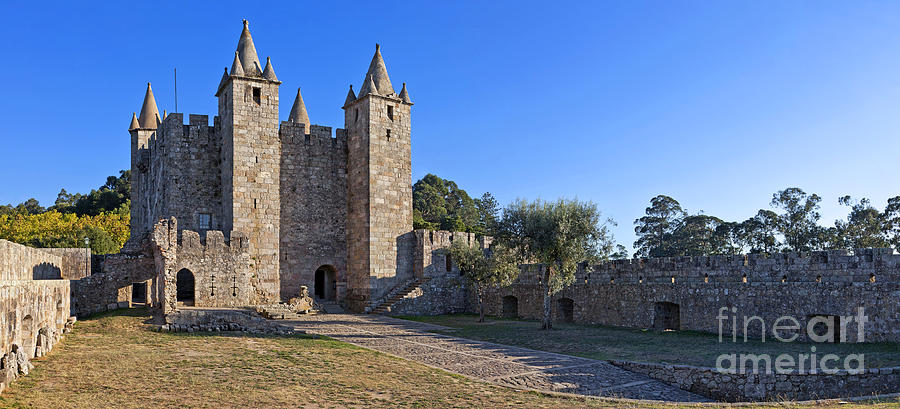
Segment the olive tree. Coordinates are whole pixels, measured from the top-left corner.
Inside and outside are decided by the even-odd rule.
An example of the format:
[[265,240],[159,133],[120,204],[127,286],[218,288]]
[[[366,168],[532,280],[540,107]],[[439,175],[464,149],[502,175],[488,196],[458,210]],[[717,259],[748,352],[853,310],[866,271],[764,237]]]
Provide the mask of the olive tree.
[[530,202],[519,199],[505,208],[498,229],[498,240],[517,253],[523,262],[542,263],[543,307],[542,329],[552,329],[551,300],[553,295],[573,282],[576,271],[580,262],[593,262],[608,259],[616,247],[608,226],[614,223],[610,219],[602,220],[601,215],[594,203],[563,199],[552,202],[538,200]]
[[512,283],[518,275],[519,270],[514,255],[505,247],[501,245],[494,245],[490,250],[483,249],[477,245],[471,245],[457,240],[450,246],[449,255],[462,274],[462,278],[473,290],[478,300],[479,306],[479,322],[484,322],[485,313],[484,302],[486,292],[491,289],[495,289]]

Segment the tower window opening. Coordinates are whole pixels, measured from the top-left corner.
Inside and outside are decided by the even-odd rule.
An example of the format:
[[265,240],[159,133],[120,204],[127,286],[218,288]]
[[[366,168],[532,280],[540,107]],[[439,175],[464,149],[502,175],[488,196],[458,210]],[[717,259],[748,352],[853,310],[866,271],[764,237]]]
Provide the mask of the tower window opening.
[[387,107],[387,113],[388,117],[392,122],[394,119],[394,115],[393,106],[389,105]]
[[198,229],[201,230],[209,230],[211,227],[211,214],[207,213],[202,213],[198,214]]
[[358,121],[359,119],[359,111],[358,109],[354,109],[355,121]]
[[253,200],[253,206],[255,210],[257,207],[257,200],[255,197]]
[[261,104],[261,88],[257,87],[253,87],[253,92],[252,90],[253,95],[253,99],[256,104]]
[[386,136],[389,141],[391,137],[391,130],[389,129],[387,130],[386,131]]

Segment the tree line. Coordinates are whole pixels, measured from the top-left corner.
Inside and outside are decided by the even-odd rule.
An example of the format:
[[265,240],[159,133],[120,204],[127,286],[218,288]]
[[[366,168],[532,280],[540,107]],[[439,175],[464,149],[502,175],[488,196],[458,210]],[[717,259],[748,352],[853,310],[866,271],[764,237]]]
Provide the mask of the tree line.
[[104,184],[86,194],[69,194],[64,188],[60,191],[54,204],[47,208],[42,207],[37,199],[31,198],[17,205],[0,205],[0,238],[34,247],[84,247],[88,242],[94,254],[105,254],[118,252],[129,237],[130,205],[130,170],[120,171],[119,176],[109,176]]
[[771,209],[761,209],[753,216],[741,222],[729,221],[703,213],[689,214],[673,197],[662,195],[652,198],[644,216],[635,220],[635,256],[648,257],[691,256],[723,254],[764,253],[865,248],[889,248],[900,249],[900,196],[889,199],[884,210],[876,209],[867,198],[856,200],[849,196],[839,197],[839,203],[850,208],[846,219],[837,219],[832,227],[819,225],[821,196],[807,193],[799,188],[791,187],[774,193],[770,203]]

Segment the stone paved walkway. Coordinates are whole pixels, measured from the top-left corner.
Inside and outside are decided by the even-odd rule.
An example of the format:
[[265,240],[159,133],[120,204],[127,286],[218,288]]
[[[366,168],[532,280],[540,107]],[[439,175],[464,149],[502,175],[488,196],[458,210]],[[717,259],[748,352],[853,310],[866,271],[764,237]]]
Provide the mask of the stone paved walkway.
[[383,352],[469,377],[515,388],[621,398],[689,402],[702,402],[708,399],[601,361],[478,341],[431,333],[429,330],[446,328],[428,324],[396,319],[382,316],[341,314],[302,315],[299,320],[279,321],[279,323],[312,334],[322,335],[370,349]]

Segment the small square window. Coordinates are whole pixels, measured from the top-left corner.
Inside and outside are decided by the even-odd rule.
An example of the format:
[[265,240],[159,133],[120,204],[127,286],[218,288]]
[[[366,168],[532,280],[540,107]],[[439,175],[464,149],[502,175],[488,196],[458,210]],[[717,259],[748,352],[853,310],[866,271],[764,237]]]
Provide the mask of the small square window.
[[256,104],[261,104],[261,88],[255,87],[254,87],[252,93],[253,91],[253,99]]
[[211,214],[205,213],[200,213],[198,216],[198,229],[201,230],[209,230],[211,227]]

